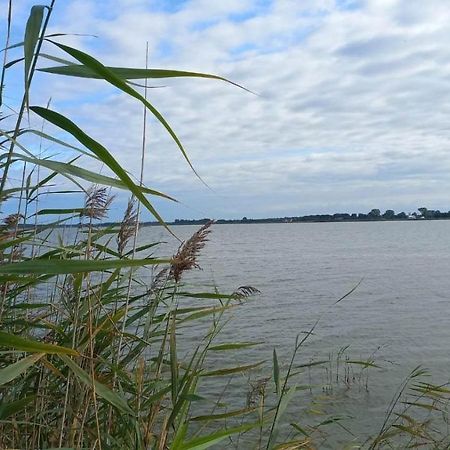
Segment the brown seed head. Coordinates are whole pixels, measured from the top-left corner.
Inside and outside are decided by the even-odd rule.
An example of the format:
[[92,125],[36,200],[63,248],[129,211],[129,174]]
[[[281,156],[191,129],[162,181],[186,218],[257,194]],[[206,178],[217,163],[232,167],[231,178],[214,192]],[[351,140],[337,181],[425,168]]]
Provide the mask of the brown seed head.
[[209,228],[213,223],[213,221],[209,221],[204,225],[180,246],[176,254],[172,258],[169,276],[173,277],[175,282],[179,282],[183,272],[195,268],[200,268],[197,262],[197,258],[200,252],[203,248],[208,240],[208,236],[211,231]]
[[241,286],[236,290],[234,291],[232,295],[237,299],[242,299],[255,295],[262,293],[256,288],[251,286],[246,285],[248,286]]
[[7,228],[15,228],[19,222],[23,217],[23,215],[18,213],[14,214],[12,214],[3,219],[3,221]]
[[87,190],[86,197],[85,206],[81,216],[89,217],[92,219],[96,219],[98,220],[104,218],[107,214],[109,208],[114,197],[108,194],[106,187],[99,187],[94,185]]
[[117,237],[117,244],[118,252],[121,256],[129,241],[134,235],[136,231],[137,227],[138,218],[137,213],[135,206],[135,201],[132,197],[128,202],[127,206]]

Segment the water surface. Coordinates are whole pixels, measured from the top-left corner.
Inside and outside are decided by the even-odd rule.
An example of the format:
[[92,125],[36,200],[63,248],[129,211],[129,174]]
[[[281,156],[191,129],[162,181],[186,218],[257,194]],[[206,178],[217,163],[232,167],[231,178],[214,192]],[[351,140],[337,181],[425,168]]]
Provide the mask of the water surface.
[[[300,363],[336,354],[342,346],[349,346],[347,352],[352,358],[366,359],[372,356],[384,370],[370,370],[368,392],[356,386],[346,394],[350,400],[341,409],[358,418],[357,429],[370,433],[379,428],[389,402],[401,380],[418,364],[431,369],[434,380],[448,382],[450,371],[449,345],[450,341],[449,313],[450,273],[450,221],[396,222],[215,225],[200,259],[203,271],[189,274],[188,281],[197,285],[214,283],[223,291],[232,291],[242,285],[253,285],[261,291],[261,296],[237,309],[232,323],[224,329],[222,340],[240,341],[255,340],[264,344],[241,355],[244,360],[269,359],[275,346],[281,358],[287,359],[297,334],[310,328],[320,316],[320,322],[298,359]],[[177,246],[160,227],[143,228],[140,240],[145,241],[162,239],[169,241],[165,251],[170,255]],[[199,227],[179,226],[172,229],[183,239],[189,236]],[[333,304],[361,281],[359,288],[338,304]],[[236,392],[236,403],[244,397],[243,392]],[[326,382],[325,372],[322,380],[313,381]]]

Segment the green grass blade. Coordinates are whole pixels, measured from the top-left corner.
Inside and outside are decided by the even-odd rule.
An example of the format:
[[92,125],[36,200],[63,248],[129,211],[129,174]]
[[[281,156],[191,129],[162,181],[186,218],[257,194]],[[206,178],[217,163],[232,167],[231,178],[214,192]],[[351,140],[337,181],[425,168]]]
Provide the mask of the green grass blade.
[[114,86],[143,103],[163,126],[175,142],[190,167],[199,179],[203,181],[193,166],[180,140],[167,122],[161,114],[151,103],[119,77],[100,62],[91,56],[74,48],[58,43],[50,41],[62,50],[69,54],[100,77]]
[[7,69],[24,60],[25,58],[22,57],[11,61],[4,65],[4,69]]
[[39,35],[42,24],[45,6],[41,5],[36,5],[31,8],[29,17],[26,25],[24,41],[25,79],[25,89],[28,93],[28,80],[30,73],[32,63],[36,46],[39,39]]
[[87,148],[93,152],[96,156],[110,168],[127,187],[142,203],[157,220],[167,229],[167,225],[147,199],[138,186],[133,182],[128,174],[114,158],[106,148],[85,133],[76,125],[66,117],[56,112],[49,109],[35,106],[29,108],[44,119],[56,126],[66,131],[74,137]]
[[187,297],[199,299],[216,299],[220,300],[223,299],[227,299],[231,300],[236,299],[235,295],[215,293],[204,292],[196,293],[184,292],[180,292],[176,294],[183,297]]
[[306,437],[309,437],[309,433],[303,428],[297,424],[295,423],[290,423],[290,424],[295,430],[299,432]]
[[[0,278],[0,283],[17,283],[30,281],[34,281],[37,279],[34,277],[27,277],[15,275],[14,276],[10,275],[1,275]],[[20,303],[13,306],[9,306],[12,308],[18,308],[24,303]]]
[[2,251],[10,247],[15,246],[30,239],[31,235],[25,235],[25,236],[7,241],[3,242],[0,241],[0,251]]
[[91,260],[64,260],[58,259],[40,260],[36,259],[8,264],[0,265],[0,273],[19,274],[53,275],[88,272],[101,271],[111,269],[131,267],[140,267],[150,265],[166,264],[171,260],[155,259],[149,258],[147,259],[137,259],[133,260],[129,259]]
[[44,356],[44,353],[36,353],[38,354],[31,355],[24,358],[4,368],[0,369],[0,386],[1,386],[13,380],[19,376],[23,373],[30,367],[35,364],[38,360]]
[[274,347],[273,354],[273,373],[275,386],[277,395],[280,395],[280,390],[281,392],[280,385],[280,373],[278,360],[276,350]]
[[59,145],[83,154],[98,160],[96,156],[91,153],[89,153],[82,149],[78,147],[72,145],[66,142],[56,138],[41,131],[32,129],[26,129],[20,131],[19,135],[23,135],[27,133],[30,133],[47,140]]
[[[114,67],[106,66],[107,69],[123,80],[142,79],[149,78],[154,79],[181,78],[185,77],[194,78],[201,78],[217,80],[226,82],[242,89],[248,92],[253,93],[252,91],[230,80],[223,77],[211,74],[188,71],[161,69],[148,69],[134,68]],[[85,65],[67,64],[68,65],[37,69],[40,71],[53,74],[77,77],[86,78],[98,79],[102,77]]]
[[237,410],[230,411],[225,413],[217,414],[204,415],[198,416],[192,418],[191,421],[206,421],[221,420],[232,417],[240,416],[253,412],[257,408],[253,407],[248,407],[250,408],[245,408]]
[[200,375],[204,377],[217,376],[225,376],[237,373],[245,372],[252,369],[257,367],[263,364],[266,361],[260,361],[260,362],[253,364],[233,367],[231,368],[220,369],[208,372],[203,373]]
[[132,249],[125,253],[124,256],[128,256],[134,253],[136,253],[149,249],[158,245],[162,244],[164,242],[153,242],[155,243],[146,244],[142,246],[137,247],[134,249]]
[[[114,178],[96,173],[78,166],[73,165],[71,162],[67,163],[45,159],[40,159],[19,154],[13,154],[13,158],[41,166],[54,171],[54,174],[46,178],[50,179],[59,174],[67,177],[72,176],[100,185],[113,187],[124,190],[129,190],[129,186],[119,179]],[[176,202],[178,201],[170,196],[149,188],[138,186],[134,184],[135,188],[141,192],[160,197]]]
[[31,396],[24,397],[12,402],[8,403],[4,402],[0,403],[0,420],[4,420],[13,415],[17,413],[27,406],[27,405],[36,400],[36,395],[29,395]]
[[352,360],[347,360],[346,359],[345,364],[359,365],[364,367],[362,368],[372,367],[377,368],[381,368],[380,366],[370,361]]
[[413,402],[403,401],[402,404],[425,409],[429,411],[435,410],[436,411],[441,411],[441,409],[437,407],[433,404],[429,404],[417,402]]
[[78,352],[72,349],[56,345],[43,343],[33,340],[24,338],[17,335],[11,334],[1,331],[0,332],[0,346],[2,347],[13,348],[20,351],[37,353],[56,354],[68,354],[76,356]]
[[40,210],[35,214],[39,216],[42,215],[56,215],[75,214],[79,214],[81,213],[86,209],[82,208],[61,208],[57,209],[46,209]]
[[105,400],[109,403],[117,408],[121,411],[128,414],[133,414],[133,412],[127,403],[125,399],[105,385],[95,380],[93,381],[91,377],[80,367],[68,357],[64,355],[59,355],[64,362],[74,373],[82,382],[89,386],[94,388],[97,395]]
[[199,310],[199,311],[182,318],[179,323],[183,323],[194,320],[197,320],[203,317],[210,315],[214,315],[235,307],[234,305],[231,305],[227,306],[217,307],[213,307],[202,309]]
[[272,448],[275,443],[278,433],[279,424],[281,417],[285,411],[289,403],[292,399],[296,393],[296,386],[292,386],[287,392],[282,393],[281,401],[280,401],[275,415],[274,420],[273,426],[270,433],[267,447],[268,449]]
[[263,342],[238,342],[234,343],[224,343],[209,347],[209,350],[214,351],[222,351],[233,350],[251,347],[261,344]]
[[219,443],[224,439],[232,435],[245,432],[259,426],[259,423],[251,423],[253,424],[248,424],[237,427],[226,429],[228,430],[221,430],[206,436],[197,437],[179,445],[170,449],[172,450],[203,450],[208,448]]

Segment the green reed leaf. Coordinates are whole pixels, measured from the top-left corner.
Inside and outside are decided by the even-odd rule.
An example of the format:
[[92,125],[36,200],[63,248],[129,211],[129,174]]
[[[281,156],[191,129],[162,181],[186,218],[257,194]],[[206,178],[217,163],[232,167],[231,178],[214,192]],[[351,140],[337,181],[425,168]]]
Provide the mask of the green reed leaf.
[[46,209],[40,210],[35,214],[38,215],[56,215],[75,214],[79,214],[81,213],[86,209],[82,208],[58,208],[56,209]]
[[437,407],[433,404],[429,404],[420,402],[413,402],[403,401],[402,404],[403,404],[424,409],[431,411],[432,410],[441,411],[441,409]]
[[10,247],[15,246],[30,239],[31,235],[26,235],[21,237],[7,241],[0,241],[0,251],[2,251]]
[[[0,275],[0,283],[15,283],[28,282],[28,281],[32,282],[36,280],[36,278],[34,277],[26,277],[19,275]],[[9,307],[14,308],[18,308],[24,303],[19,304],[12,305]]]
[[290,423],[291,426],[296,430],[302,434],[307,437],[309,437],[309,433],[300,426],[298,424],[294,423]]
[[352,360],[347,360],[346,359],[345,364],[359,365],[364,367],[362,368],[372,367],[376,368],[380,368],[380,366],[370,361]]
[[39,39],[39,35],[42,24],[43,19],[43,15],[45,7],[44,5],[36,5],[31,8],[29,17],[26,25],[25,32],[24,43],[25,77],[25,89],[28,93],[28,80],[30,73],[32,63],[36,46]]
[[44,353],[36,353],[38,354],[31,355],[24,358],[4,368],[0,369],[0,386],[9,382],[13,380],[17,377],[24,373],[27,369],[33,365],[40,359],[44,356]]
[[251,412],[255,411],[256,407],[252,407],[248,408],[245,408],[237,410],[230,411],[225,413],[217,414],[204,415],[198,416],[192,418],[191,421],[205,421],[222,420],[227,418],[239,416],[247,414]]
[[4,420],[13,415],[19,412],[36,399],[36,395],[29,395],[31,396],[24,397],[18,400],[9,403],[3,402],[0,403],[0,420]]
[[171,391],[171,386],[169,385],[150,396],[145,400],[145,404],[149,407],[150,407],[155,403],[161,400],[165,395]]
[[4,65],[4,69],[7,69],[24,60],[25,58],[22,57],[11,61]]
[[276,350],[274,347],[273,352],[273,374],[276,391],[276,395],[280,395],[281,390],[280,385],[280,373],[278,360]]
[[239,349],[251,347],[261,344],[263,342],[238,342],[234,343],[224,343],[209,347],[209,350],[216,351],[223,351]]
[[200,180],[202,180],[198,173],[197,173],[190,160],[181,142],[178,137],[161,114],[151,103],[119,77],[100,62],[91,56],[77,49],[52,41],[51,42],[62,50],[69,54],[100,77],[114,86],[143,103],[163,126],[175,142],[187,162],[192,170]]
[[213,315],[235,307],[235,305],[224,305],[226,306],[218,307],[213,307],[201,309],[199,311],[182,318],[179,322],[180,324],[183,323],[194,320],[197,320],[201,318],[209,315]]
[[[13,159],[29,162],[46,168],[54,171],[54,173],[47,177],[47,181],[58,174],[68,177],[73,176],[100,185],[113,187],[124,190],[129,190],[129,185],[118,179],[107,176],[73,165],[71,162],[67,163],[45,159],[40,159],[19,154],[13,154]],[[170,196],[149,188],[135,185],[130,179],[136,189],[144,193],[164,198],[171,201],[177,202],[177,200]]]
[[276,411],[274,419],[272,428],[269,436],[269,440],[267,448],[271,448],[275,442],[278,434],[279,424],[281,417],[284,413],[289,403],[292,399],[296,393],[297,389],[295,384],[287,392],[283,392]]
[[9,348],[13,348],[20,351],[36,353],[35,352],[41,353],[52,354],[68,354],[76,356],[79,353],[76,350],[56,345],[43,343],[16,335],[0,331],[0,346]]
[[183,297],[187,297],[199,299],[228,299],[232,300],[233,299],[237,299],[235,295],[215,293],[204,292],[196,293],[184,292],[180,292],[176,294]]
[[127,187],[142,203],[157,220],[167,229],[168,228],[164,221],[144,195],[141,190],[131,179],[127,173],[106,148],[89,136],[70,120],[64,116],[56,112],[49,109],[36,106],[32,106],[31,110],[52,124],[68,132],[87,148],[91,150],[96,156],[110,168]]
[[105,385],[101,383],[96,380],[93,381],[87,372],[86,372],[67,356],[59,355],[64,362],[82,382],[91,387],[95,389],[96,394],[121,411],[128,414],[133,414],[132,410],[127,403],[125,399]]
[[260,362],[253,364],[233,367],[231,368],[220,369],[208,372],[203,373],[200,375],[204,377],[217,376],[223,376],[238,373],[245,372],[252,369],[257,367],[265,363],[265,361],[260,361]]
[[229,428],[226,430],[221,430],[211,434],[194,438],[189,441],[180,444],[176,446],[171,448],[171,450],[203,450],[208,448],[220,442],[224,439],[232,435],[245,432],[250,430],[260,425],[259,423],[252,423],[233,428]]
[[156,259],[149,258],[147,259],[137,259],[133,260],[129,259],[90,260],[72,260],[52,259],[44,260],[36,259],[8,264],[0,265],[0,273],[21,274],[52,275],[100,271],[111,269],[131,267],[141,267],[151,265],[165,264],[170,262],[170,260]]
[[416,428],[403,425],[399,424],[393,424],[392,427],[400,430],[401,431],[406,433],[412,436],[419,437],[424,437],[423,431],[421,430],[417,430]]
[[69,149],[83,154],[88,156],[94,159],[99,159],[94,154],[86,152],[86,151],[78,147],[72,145],[66,142],[56,138],[41,131],[32,129],[25,129],[20,131],[19,136],[28,133],[30,133],[42,138]]
[[143,245],[130,250],[124,254],[124,256],[128,256],[134,253],[137,253],[151,248],[159,245],[166,242],[154,242],[152,243]]
[[[149,78],[154,79],[181,78],[187,77],[190,78],[201,78],[217,80],[226,82],[242,89],[248,92],[253,93],[252,91],[226,78],[212,74],[188,71],[161,69],[152,69],[130,68],[105,66],[110,72],[114,74],[122,80],[141,79]],[[77,77],[96,79],[104,78],[89,67],[85,65],[72,64],[38,69],[39,71],[53,74]]]

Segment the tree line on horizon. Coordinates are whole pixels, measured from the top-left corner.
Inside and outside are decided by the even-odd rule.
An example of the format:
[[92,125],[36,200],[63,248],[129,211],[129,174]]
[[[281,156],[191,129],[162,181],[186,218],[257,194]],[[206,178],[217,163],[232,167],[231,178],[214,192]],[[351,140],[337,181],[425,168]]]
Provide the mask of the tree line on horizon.
[[[318,214],[299,216],[264,218],[248,218],[245,216],[241,219],[221,219],[214,221],[219,224],[250,223],[284,223],[307,222],[329,222],[352,221],[384,221],[389,220],[444,219],[450,219],[450,211],[446,212],[442,212],[439,210],[432,210],[425,207],[420,207],[417,212],[407,213],[403,212],[396,213],[393,209],[388,209],[383,213],[378,209],[374,208],[369,213],[345,213],[323,214]],[[176,219],[171,223],[176,225],[203,224],[209,222],[211,218],[203,218],[201,219]],[[142,225],[149,224],[153,224],[147,222]]]

